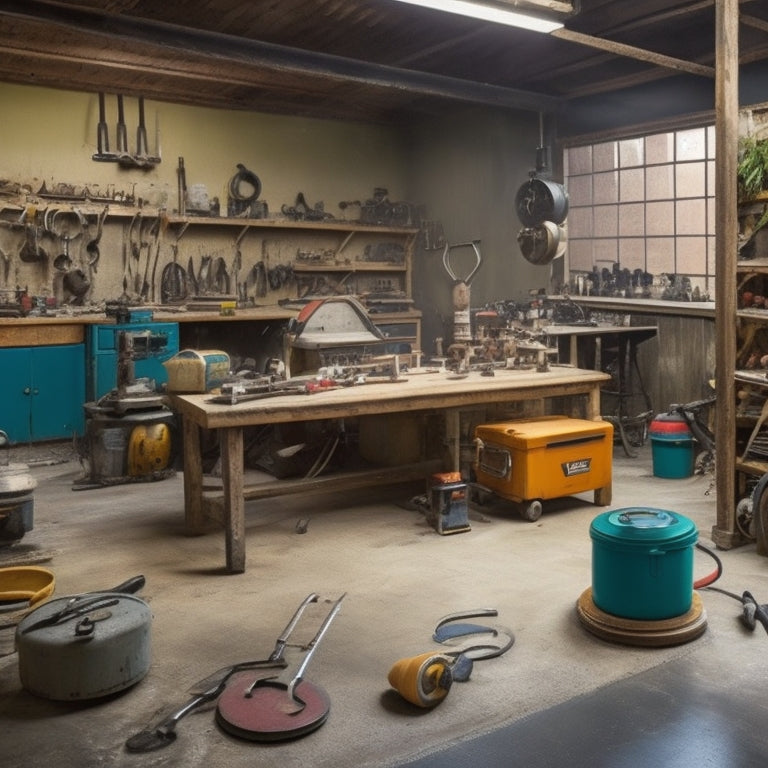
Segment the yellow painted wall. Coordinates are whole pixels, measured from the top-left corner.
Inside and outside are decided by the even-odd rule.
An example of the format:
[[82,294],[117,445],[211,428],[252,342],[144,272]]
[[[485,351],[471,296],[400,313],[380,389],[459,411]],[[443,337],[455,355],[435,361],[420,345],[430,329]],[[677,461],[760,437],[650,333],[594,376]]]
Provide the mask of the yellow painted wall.
[[[339,216],[338,201],[370,198],[375,187],[386,187],[394,201],[404,196],[405,162],[401,140],[395,131],[371,125],[306,119],[259,113],[217,110],[146,101],[145,112],[150,153],[156,153],[158,131],[163,162],[151,170],[123,169],[112,163],[95,162],[91,159],[97,148],[98,95],[0,83],[3,119],[0,123],[0,179],[31,185],[35,192],[44,181],[49,188],[57,182],[106,189],[109,185],[130,192],[135,184],[136,195],[155,205],[166,205],[170,210],[177,206],[177,158],[184,156],[188,185],[205,184],[210,196],[219,196],[226,206],[226,187],[240,162],[258,175],[262,183],[262,197],[276,212],[282,204],[293,205],[300,190],[311,205],[323,200],[327,211]],[[138,120],[136,99],[125,98],[125,117],[130,151],[135,151]],[[111,150],[116,148],[117,106],[115,96],[106,96],[107,118]]]
[[[249,112],[216,110],[149,101],[145,105],[149,152],[161,155],[161,162],[150,169],[124,168],[113,162],[97,162],[91,158],[97,151],[98,95],[0,83],[0,100],[5,118],[0,122],[0,181],[25,186],[32,194],[66,184],[80,192],[85,186],[92,195],[114,198],[115,194],[129,195],[144,202],[144,221],[160,207],[172,214],[178,209],[178,160],[183,156],[188,190],[203,184],[210,198],[219,197],[222,215],[227,213],[227,188],[240,162],[259,177],[262,187],[260,199],[268,204],[270,215],[279,215],[282,206],[294,207],[299,191],[311,207],[322,201],[325,211],[337,218],[345,218],[339,202],[371,199],[376,187],[385,187],[393,201],[405,198],[406,161],[399,132],[373,125],[307,119]],[[100,244],[101,259],[93,269],[84,245],[95,235],[93,216],[89,230],[66,244],[72,268],[84,271],[91,284],[85,303],[92,304],[119,298],[127,284],[134,294],[145,280],[147,252],[128,262],[132,274],[126,276],[125,244],[130,234],[126,220],[108,218]],[[5,211],[0,232],[0,254],[11,258],[8,274],[0,268],[0,289],[25,288],[34,295],[55,297],[60,304],[72,302],[63,285],[64,274],[52,265],[65,249],[64,241],[46,235],[41,242],[47,257],[31,264],[18,258],[25,236],[23,227],[9,227],[16,213]],[[199,270],[204,258],[223,258],[231,267],[238,228],[190,227],[176,253],[179,263]],[[238,279],[244,280],[252,266],[265,258],[265,242],[251,233],[241,241],[242,268]],[[137,151],[138,100],[124,99],[129,152]],[[170,239],[161,239],[157,258],[152,251],[150,272],[159,275],[173,256]],[[116,151],[117,100],[113,95],[106,98],[110,150]],[[297,246],[271,239],[272,264],[290,262]],[[269,294],[264,303],[273,303],[283,295]],[[40,200],[40,206],[59,204]],[[347,213],[357,215],[360,209],[352,208]]]

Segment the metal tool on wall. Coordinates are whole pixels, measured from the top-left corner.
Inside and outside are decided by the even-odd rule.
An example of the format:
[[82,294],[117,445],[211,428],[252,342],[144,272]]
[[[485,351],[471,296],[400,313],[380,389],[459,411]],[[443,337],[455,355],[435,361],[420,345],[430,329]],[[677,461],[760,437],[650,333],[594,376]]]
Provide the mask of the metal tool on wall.
[[[454,342],[470,341],[472,337],[470,318],[470,283],[481,266],[482,260],[479,247],[480,240],[473,241],[451,245],[446,242],[443,252],[443,267],[454,282],[452,294],[454,313],[454,321],[453,338]],[[471,247],[475,257],[475,262],[464,278],[457,277],[450,261],[450,251],[458,248]]]
[[117,151],[110,151],[109,132],[106,113],[106,96],[101,91],[98,95],[99,111],[99,118],[97,126],[97,152],[92,155],[93,160],[101,162],[115,162],[124,167],[150,169],[161,162],[160,152],[159,127],[156,132],[156,147],[155,154],[150,154],[148,145],[145,121],[144,100],[143,96],[138,97],[138,119],[136,152],[131,153],[128,148],[127,137],[127,131],[124,114],[124,98],[121,94],[116,96],[118,115],[116,130]]

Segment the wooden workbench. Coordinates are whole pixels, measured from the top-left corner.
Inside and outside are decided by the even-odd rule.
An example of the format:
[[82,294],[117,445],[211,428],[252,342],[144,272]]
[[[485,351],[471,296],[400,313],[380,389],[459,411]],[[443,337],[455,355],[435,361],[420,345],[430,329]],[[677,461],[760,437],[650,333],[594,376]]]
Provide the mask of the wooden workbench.
[[[217,519],[225,529],[226,571],[236,573],[245,571],[245,501],[290,493],[324,490],[340,490],[426,478],[434,471],[459,470],[460,452],[460,413],[466,410],[521,401],[540,401],[540,412],[545,413],[546,402],[554,398],[575,398],[567,414],[590,419],[600,419],[600,386],[610,378],[607,374],[563,366],[552,366],[549,371],[497,370],[495,376],[483,376],[474,372],[463,378],[452,378],[444,373],[413,373],[400,382],[371,383],[309,394],[294,394],[233,404],[212,403],[210,395],[172,395],[172,404],[183,420],[185,520],[189,533],[204,533],[208,518]],[[298,480],[278,480],[246,486],[244,476],[243,430],[248,426],[331,419],[346,419],[369,415],[414,413],[437,412],[444,417],[448,455],[443,459]],[[219,490],[212,492],[205,486],[201,452],[201,429],[219,430],[222,482]]]

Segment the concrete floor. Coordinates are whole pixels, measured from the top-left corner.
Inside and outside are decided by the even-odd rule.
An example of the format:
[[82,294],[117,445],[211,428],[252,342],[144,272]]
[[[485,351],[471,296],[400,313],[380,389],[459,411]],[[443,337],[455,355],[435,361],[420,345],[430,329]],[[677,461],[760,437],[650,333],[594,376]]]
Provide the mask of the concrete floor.
[[[768,750],[768,704],[763,685],[768,637],[760,626],[751,634],[739,623],[740,604],[719,592],[700,591],[708,626],[700,638],[670,648],[638,648],[602,641],[583,629],[575,610],[576,600],[591,583],[590,522],[605,509],[592,505],[592,493],[547,503],[538,523],[525,522],[501,503],[472,511],[472,531],[440,537],[408,501],[422,489],[407,486],[309,498],[294,497],[248,504],[246,573],[224,574],[224,538],[219,532],[195,538],[184,535],[182,478],[94,490],[72,491],[81,468],[66,446],[53,446],[50,455],[57,463],[35,465],[35,527],[11,550],[51,556],[47,564],[56,574],[56,596],[111,587],[131,576],[144,573],[147,583],[141,594],[152,609],[151,670],[137,686],[107,699],[85,703],[56,703],[30,695],[20,686],[16,653],[0,656],[0,752],[5,768],[109,766],[333,766],[337,768],[376,766],[602,766],[758,766]],[[347,595],[304,676],[331,696],[331,713],[323,726],[305,738],[274,744],[249,743],[222,732],[210,707],[180,721],[177,740],[157,753],[127,754],[124,740],[186,700],[191,684],[230,663],[266,657],[301,600],[312,591],[329,601]],[[498,622],[514,631],[516,643],[503,657],[476,662],[470,681],[456,684],[437,708],[424,711],[406,703],[388,685],[387,672],[396,659],[441,649],[430,637],[437,621],[446,614],[478,608],[498,609]],[[636,459],[614,450],[614,507],[644,506],[675,510],[693,519],[706,546],[715,517],[715,498],[707,476],[672,480],[653,478],[651,448],[646,444]],[[768,562],[749,545],[720,554],[725,571],[716,586],[768,601]],[[329,606],[322,601],[309,609],[295,639],[310,638]],[[11,460],[40,462],[42,451],[16,446]],[[695,579],[713,571],[713,561],[696,550]],[[309,520],[306,534],[296,533],[299,521]],[[13,629],[2,629],[0,644],[6,644]]]

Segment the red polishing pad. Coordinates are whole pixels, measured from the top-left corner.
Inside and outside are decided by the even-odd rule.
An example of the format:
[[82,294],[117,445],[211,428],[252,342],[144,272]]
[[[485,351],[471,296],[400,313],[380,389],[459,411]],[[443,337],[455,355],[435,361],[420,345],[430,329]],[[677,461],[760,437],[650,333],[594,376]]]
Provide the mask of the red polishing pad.
[[254,741],[277,741],[301,737],[320,727],[326,720],[330,710],[330,700],[325,690],[307,681],[301,681],[294,690],[295,699],[290,697],[286,688],[267,684],[253,685],[258,676],[251,670],[234,675],[219,698],[216,715],[216,720],[223,730],[235,736]]

